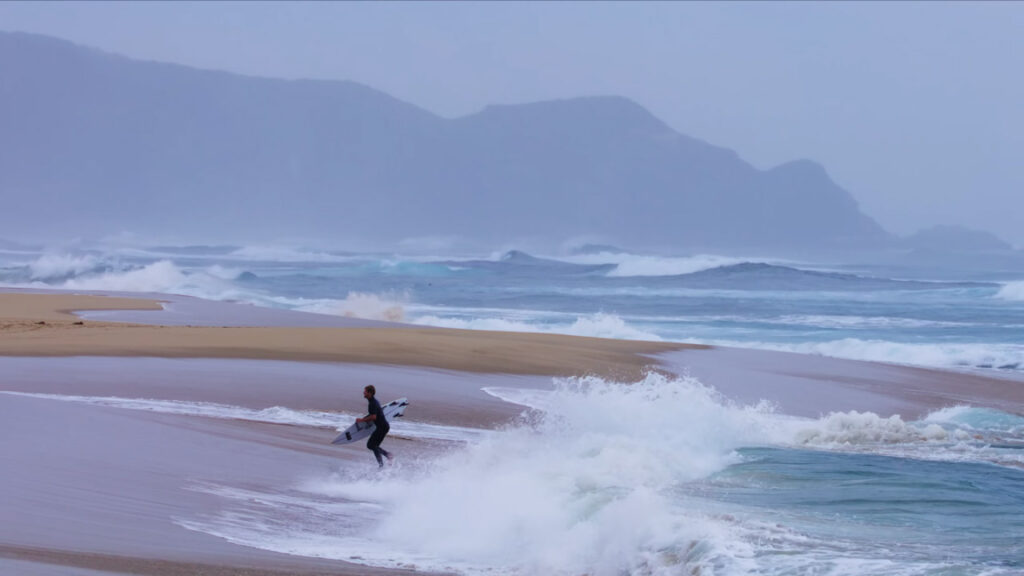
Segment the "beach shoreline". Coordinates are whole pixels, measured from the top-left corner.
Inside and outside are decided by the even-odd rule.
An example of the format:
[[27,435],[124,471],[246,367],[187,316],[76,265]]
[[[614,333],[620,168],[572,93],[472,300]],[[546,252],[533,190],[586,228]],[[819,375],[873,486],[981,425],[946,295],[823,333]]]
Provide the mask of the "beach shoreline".
[[[0,414],[5,424],[0,453],[11,472],[0,481],[5,517],[19,519],[0,529],[0,568],[33,566],[33,574],[64,574],[69,567],[83,574],[211,574],[290,575],[402,573],[402,569],[375,569],[347,562],[257,550],[185,528],[180,520],[216,509],[217,501],[195,486],[259,484],[287,488],[299,478],[329,477],[339,471],[373,467],[371,455],[361,446],[331,447],[332,429],[126,410],[98,403],[58,401],[63,397],[143,399],[246,407],[256,410],[279,407],[351,414],[364,409],[360,388],[370,382],[389,397],[409,396],[411,417],[431,424],[494,428],[510,421],[523,409],[481,392],[482,387],[551,388],[553,377],[597,375],[609,380],[633,383],[650,370],[691,375],[740,405],[773,400],[782,413],[812,417],[834,411],[859,410],[910,418],[962,402],[1024,414],[1024,383],[951,372],[772,352],[567,336],[438,329],[334,318],[330,327],[302,315],[276,314],[271,326],[235,325],[252,307],[226,303],[203,303],[203,316],[169,326],[117,322],[117,313],[104,314],[102,320],[83,318],[70,311],[127,310],[158,316],[173,295],[75,294],[60,291],[0,292],[0,367],[5,375],[0,396]],[[396,431],[388,441],[403,458],[433,449]]]
[[[404,326],[386,327],[355,325],[348,327],[292,326],[169,326],[81,320],[71,310],[157,310],[160,306],[156,300],[55,293],[47,294],[0,293],[0,356],[88,356],[267,359],[313,362],[336,362],[415,366],[471,372],[563,376],[594,374],[621,380],[638,380],[658,362],[651,357],[669,351],[707,347],[677,343],[627,341],[575,336],[478,331]],[[223,308],[230,309],[241,305],[224,304]]]

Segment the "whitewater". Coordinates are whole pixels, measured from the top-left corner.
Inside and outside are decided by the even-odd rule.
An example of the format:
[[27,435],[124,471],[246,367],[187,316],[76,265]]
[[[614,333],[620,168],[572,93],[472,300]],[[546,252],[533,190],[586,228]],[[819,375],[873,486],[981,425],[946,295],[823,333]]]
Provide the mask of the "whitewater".
[[[693,378],[653,374],[632,385],[595,378],[555,379],[548,390],[491,386],[487,393],[525,409],[519,418],[496,431],[427,424],[408,418],[394,422],[392,435],[426,444],[377,475],[353,466],[298,476],[288,485],[262,483],[255,476],[241,485],[202,480],[185,487],[221,502],[207,512],[172,519],[180,526],[250,547],[296,555],[343,560],[369,566],[467,574],[667,574],[1019,575],[1024,558],[1024,417],[993,410],[959,406],[938,410],[916,421],[856,412],[836,412],[812,419],[779,414],[769,402],[738,405]],[[14,395],[189,418],[235,420],[326,429],[353,415],[275,407],[260,409],[214,403],[135,398],[7,392]]]
[[[349,560],[373,566],[477,574],[1013,574],[1024,562],[1024,458],[1024,418],[968,408],[939,412],[917,422],[858,413],[832,414],[815,420],[777,415],[769,404],[735,406],[694,379],[653,375],[631,387],[595,378],[556,380],[552,391],[494,388],[489,393],[528,409],[516,423],[450,448],[436,458],[411,461],[375,477],[349,470],[298,480],[285,492],[204,484],[192,487],[231,502],[227,510],[200,518],[180,519],[181,524],[240,544],[295,554]],[[998,447],[978,436],[986,433],[1015,448]],[[894,551],[889,542],[907,542],[904,549]],[[373,526],[369,529],[339,530],[339,526]],[[284,513],[304,520],[277,521]]]
[[474,256],[374,254],[264,246],[167,246],[63,249],[46,248],[0,251],[0,286],[165,293],[355,318],[457,328],[567,334],[625,339],[677,341],[790,352],[949,369],[976,370],[995,375],[1024,373],[1024,270],[966,274],[953,268],[930,274],[943,280],[933,280],[910,268],[889,268],[881,277],[875,267],[710,255],[669,256],[607,252],[536,256],[514,251]]

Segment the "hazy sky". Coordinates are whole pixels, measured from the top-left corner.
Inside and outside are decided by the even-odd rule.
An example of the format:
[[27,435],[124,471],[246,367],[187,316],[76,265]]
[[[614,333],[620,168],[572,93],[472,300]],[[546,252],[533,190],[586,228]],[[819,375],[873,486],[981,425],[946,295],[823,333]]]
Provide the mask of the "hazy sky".
[[802,157],[816,160],[859,201],[863,210],[891,231],[904,235],[934,224],[958,224],[993,232],[1024,248],[1024,2],[703,3],[685,2],[368,3],[0,2],[0,29],[45,33],[133,57],[274,77],[346,79],[364,83],[448,118],[476,112],[486,105],[600,94],[622,95],[635,100],[677,130],[733,150],[760,169]]

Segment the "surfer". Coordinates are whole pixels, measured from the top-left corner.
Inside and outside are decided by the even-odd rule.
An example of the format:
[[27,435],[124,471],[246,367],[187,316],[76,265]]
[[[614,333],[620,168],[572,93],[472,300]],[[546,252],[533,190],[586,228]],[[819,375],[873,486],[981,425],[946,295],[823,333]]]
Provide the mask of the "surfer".
[[382,456],[391,461],[392,457],[391,454],[379,446],[389,431],[390,427],[379,403],[375,397],[375,387],[372,385],[367,385],[364,389],[363,396],[368,400],[368,413],[365,417],[357,419],[357,422],[374,422],[375,428],[367,443],[367,448],[372,451],[380,467],[384,465]]

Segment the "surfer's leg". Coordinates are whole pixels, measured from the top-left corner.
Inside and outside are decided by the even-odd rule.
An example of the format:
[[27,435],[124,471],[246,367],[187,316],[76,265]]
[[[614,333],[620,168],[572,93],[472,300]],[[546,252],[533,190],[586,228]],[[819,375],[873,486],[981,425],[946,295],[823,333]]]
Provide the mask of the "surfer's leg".
[[376,429],[371,435],[367,443],[367,448],[373,452],[379,466],[383,466],[382,454],[383,450],[379,447],[387,430]]
[[379,445],[387,435],[390,429],[390,426],[385,426],[381,431],[380,437],[380,441],[378,441],[378,450],[389,460],[393,459],[391,453],[382,448],[379,448]]

